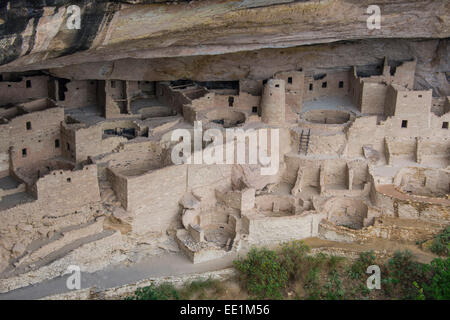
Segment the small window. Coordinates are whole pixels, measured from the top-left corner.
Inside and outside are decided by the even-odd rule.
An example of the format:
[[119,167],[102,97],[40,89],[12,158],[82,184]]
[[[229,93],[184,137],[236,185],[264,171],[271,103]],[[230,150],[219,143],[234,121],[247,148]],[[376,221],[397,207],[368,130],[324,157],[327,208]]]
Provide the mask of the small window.
[[110,81],[111,88],[116,88],[116,84],[115,81]]
[[408,122],[407,120],[402,120],[401,128],[402,127],[403,128],[407,128]]
[[313,85],[311,82],[309,85],[309,91],[312,91],[313,89]]
[[279,84],[276,84],[275,87],[279,88]]
[[229,107],[233,107],[234,101],[234,97],[229,97],[228,99]]
[[252,109],[252,113],[255,113],[255,115],[258,111],[258,107],[257,106],[253,106]]
[[26,123],[26,128],[27,130],[31,130],[32,126],[31,127],[31,122],[29,121],[27,122]]
[[22,156],[24,159],[27,155],[27,149],[25,148],[23,149],[22,150]]
[[322,82],[322,88],[327,88],[327,82]]
[[69,182],[71,182],[71,178],[67,178],[67,180],[66,178],[67,182],[71,183]]
[[419,98],[423,98],[422,97],[421,93],[420,95],[418,95]]
[[70,151],[70,144],[68,142],[67,144],[66,147],[67,145],[67,150]]
[[26,83],[26,88],[31,88],[32,87],[31,82],[31,80],[27,80]]
[[343,88],[344,86],[344,82],[343,81],[339,81],[339,88]]
[[449,127],[449,122],[443,122],[442,127],[444,129],[448,129]]
[[59,139],[56,139],[55,142],[55,148],[59,148],[60,147],[60,143]]
[[288,83],[291,84],[292,84],[292,77],[288,77]]

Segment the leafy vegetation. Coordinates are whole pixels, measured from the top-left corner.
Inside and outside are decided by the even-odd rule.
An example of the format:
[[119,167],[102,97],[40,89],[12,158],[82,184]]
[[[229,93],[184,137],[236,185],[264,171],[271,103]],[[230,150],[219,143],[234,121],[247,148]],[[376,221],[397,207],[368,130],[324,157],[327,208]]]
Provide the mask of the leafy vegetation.
[[[374,252],[362,252],[356,260],[352,261],[343,257],[331,256],[322,253],[312,254],[309,247],[301,241],[295,241],[280,246],[278,250],[270,250],[266,248],[252,249],[245,258],[235,261],[234,266],[239,272],[238,281],[247,297],[254,299],[325,299],[329,300],[352,299],[412,299],[417,300],[434,299],[450,299],[450,258],[441,258],[435,259],[429,264],[424,264],[414,261],[412,253],[407,250],[396,252],[393,257],[385,261],[378,260]],[[185,283],[179,290],[170,284],[164,283],[158,286],[152,285],[139,289],[128,299],[133,300],[202,299],[220,299],[227,295],[227,285],[217,280],[209,279]],[[369,275],[365,273],[369,265],[378,265],[381,270],[381,290],[371,290],[367,288],[366,282]]]
[[434,238],[430,247],[430,249],[432,252],[441,256],[448,256],[450,251],[450,226],[447,226],[441,233]]
[[[235,268],[241,272],[241,279],[245,284],[248,291],[255,299],[281,299],[283,296],[283,291],[287,286],[289,275],[285,267],[282,263],[281,258],[276,252],[265,248],[261,249],[252,248],[245,259],[241,260],[236,260],[234,263]],[[287,263],[290,264],[291,260]]]
[[180,298],[178,292],[172,284],[164,283],[158,286],[154,284],[144,287],[136,289],[135,294],[127,298],[127,300],[177,300]]
[[218,280],[210,278],[206,280],[196,280],[185,284],[179,292],[180,298],[184,300],[193,299],[211,299],[216,298],[220,296],[224,293],[225,289],[223,283]]
[[368,251],[370,252],[362,252],[359,256],[359,257],[351,266],[348,271],[348,274],[351,279],[358,279],[364,275],[366,274],[367,267],[375,264],[376,257],[373,251]]
[[386,295],[400,297],[404,299],[445,299],[450,299],[450,258],[443,259],[439,258],[433,260],[429,265],[420,263],[413,261],[411,252],[410,251],[396,252],[393,258],[389,260],[385,267],[384,291]]

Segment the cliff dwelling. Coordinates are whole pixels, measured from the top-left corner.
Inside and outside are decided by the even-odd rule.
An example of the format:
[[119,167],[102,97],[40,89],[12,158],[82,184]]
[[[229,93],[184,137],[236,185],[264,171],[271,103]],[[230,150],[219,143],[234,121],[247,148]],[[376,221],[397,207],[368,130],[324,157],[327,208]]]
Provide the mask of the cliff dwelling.
[[[0,4],[1,16],[24,15],[15,29],[4,27],[8,19],[0,19],[0,288],[1,294],[62,275],[69,265],[81,265],[87,273],[157,255],[178,254],[190,264],[200,264],[245,254],[252,247],[272,246],[292,240],[316,238],[342,245],[378,240],[410,244],[430,238],[450,224],[450,103],[448,18],[433,29],[427,25],[432,11],[449,13],[446,1],[433,1],[433,8],[416,8],[418,1],[408,1],[403,9],[425,16],[421,21],[406,31],[396,29],[395,4],[385,3],[384,34],[365,32],[365,18],[360,21],[362,33],[347,37],[347,28],[335,18],[348,7],[365,12],[365,1],[288,1],[249,5],[252,1],[208,1],[123,1],[116,3],[98,0],[96,6],[84,6],[82,18],[89,14],[99,20],[83,32],[66,28],[65,6],[57,0],[51,5],[39,0],[34,6],[38,15],[33,18],[20,10],[21,0]],[[304,26],[311,10],[337,28],[320,26],[321,31],[307,31]],[[270,165],[260,160],[262,151],[278,165],[275,174],[262,174],[261,169]],[[241,155],[229,156],[225,149],[242,141],[244,161],[233,161]],[[292,21],[292,35],[285,35],[272,19]],[[158,14],[162,24],[167,21],[168,27],[150,25],[144,15]],[[213,149],[220,159],[219,163],[205,163],[205,154]],[[218,19],[215,26],[188,17],[204,14],[210,20]],[[221,8],[214,19],[206,9],[214,4]],[[172,139],[175,132],[188,132],[191,136]],[[180,142],[191,142],[189,149],[177,150]],[[231,142],[225,138],[232,131],[235,136]],[[174,154],[185,160],[175,164]],[[252,133],[258,146],[253,150]],[[262,148],[261,141],[268,139],[268,145]],[[203,162],[194,160],[201,152]],[[254,151],[257,162],[251,162]]]

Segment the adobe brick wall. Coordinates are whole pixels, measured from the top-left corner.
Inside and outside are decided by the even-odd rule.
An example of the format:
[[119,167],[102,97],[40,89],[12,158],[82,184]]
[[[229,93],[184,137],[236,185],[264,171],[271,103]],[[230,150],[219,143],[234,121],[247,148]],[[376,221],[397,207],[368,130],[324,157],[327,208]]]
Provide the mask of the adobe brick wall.
[[[11,161],[14,168],[18,168],[24,166],[31,166],[36,162],[54,157],[61,156],[61,144],[60,129],[61,123],[64,119],[64,110],[61,108],[51,108],[46,110],[34,112],[13,118],[8,124],[2,125],[0,127],[7,128],[9,139],[9,146],[12,147],[11,154]],[[59,140],[59,148],[56,144],[55,140]],[[7,150],[1,150],[4,152]]]
[[47,175],[41,178],[36,182],[37,192],[37,197],[39,201],[49,202],[49,207],[73,208],[75,209],[84,205],[87,203],[92,203],[100,201],[100,195],[97,174],[97,169],[96,165],[88,165],[79,170],[71,171],[66,170],[54,171]]
[[[305,76],[305,79],[303,97],[304,101],[308,101],[312,100],[316,98],[330,96],[343,96],[347,95],[349,91],[350,79],[351,71],[345,71],[343,72],[334,72],[326,73],[322,79],[314,80],[314,76]],[[339,84],[342,80],[343,87],[340,89]],[[326,83],[326,87],[324,87],[324,83]]]
[[[97,90],[98,82],[94,80],[88,81],[81,81],[71,81],[66,84],[67,91],[65,93],[65,98],[63,101],[58,99],[59,96],[56,91],[55,95],[54,95],[58,104],[66,109],[72,109],[95,105],[97,104]],[[56,82],[53,86],[55,90],[59,90]]]
[[[35,77],[23,77],[21,82],[12,82],[4,81],[0,82],[0,105],[19,103],[41,98],[48,98],[48,84],[49,76],[37,76]],[[32,87],[27,87],[27,81],[30,86]]]

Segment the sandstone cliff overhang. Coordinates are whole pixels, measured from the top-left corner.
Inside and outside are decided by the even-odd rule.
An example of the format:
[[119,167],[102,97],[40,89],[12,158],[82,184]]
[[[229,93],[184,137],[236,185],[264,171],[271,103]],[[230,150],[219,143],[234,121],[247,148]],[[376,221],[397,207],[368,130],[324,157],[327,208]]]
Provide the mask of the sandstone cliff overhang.
[[145,59],[202,55],[212,55],[270,48],[287,48],[305,45],[364,39],[404,38],[415,39],[442,39],[450,36],[449,2],[444,0],[377,1],[382,13],[381,30],[369,30],[366,23],[368,16],[367,7],[373,3],[367,0],[305,0],[299,1],[251,0],[239,1],[233,0],[173,1],[109,1],[99,0],[80,3],[81,11],[81,29],[67,30],[67,4],[61,0],[32,2],[19,0],[4,2],[0,10],[0,72],[55,68],[88,62],[107,61],[129,58]]

